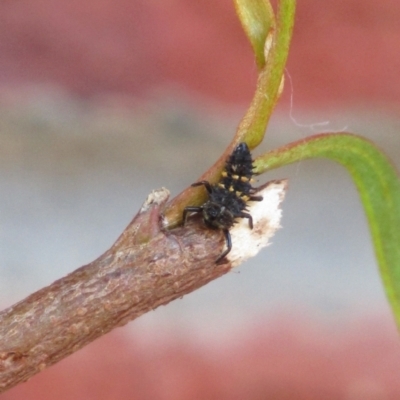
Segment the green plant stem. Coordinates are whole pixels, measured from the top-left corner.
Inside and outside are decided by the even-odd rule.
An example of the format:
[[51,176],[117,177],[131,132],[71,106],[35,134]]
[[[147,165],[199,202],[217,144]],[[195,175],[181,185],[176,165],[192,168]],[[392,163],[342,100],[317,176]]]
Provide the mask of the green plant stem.
[[[239,17],[253,47],[257,53],[255,54],[256,60],[260,60],[260,51],[264,52],[265,43],[260,46],[263,35],[268,37],[270,50],[266,56],[265,63],[259,75],[256,91],[250,106],[238,127],[235,137],[225,151],[212,167],[197,180],[204,180],[214,183],[218,180],[227,158],[237,144],[244,141],[252,148],[256,147],[263,139],[268,121],[279,97],[283,74],[288,54],[294,19],[296,0],[279,0],[276,21],[270,21],[273,16],[270,5],[260,5],[266,0],[235,0],[235,4]],[[164,227],[170,229],[177,226],[181,221],[184,207],[188,205],[196,206],[204,203],[206,196],[205,189],[189,187],[169,202],[164,211]],[[256,13],[261,11],[265,13],[263,16],[257,15],[257,24],[264,22],[264,28],[251,29],[251,24]]]
[[400,328],[400,183],[397,172],[391,162],[377,147],[367,140],[352,134],[340,133],[342,134],[326,134],[316,135],[288,145],[265,154],[255,160],[256,172],[260,173],[289,164],[303,160],[314,158],[327,158],[337,162],[344,166],[350,174],[358,190],[368,221],[377,259],[385,289],[399,328]]

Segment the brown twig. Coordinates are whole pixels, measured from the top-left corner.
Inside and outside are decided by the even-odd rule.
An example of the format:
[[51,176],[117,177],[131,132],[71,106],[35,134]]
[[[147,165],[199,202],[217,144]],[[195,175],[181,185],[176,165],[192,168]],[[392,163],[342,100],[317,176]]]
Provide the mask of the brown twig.
[[[169,194],[165,189],[153,192],[149,197],[137,215],[111,248],[96,260],[33,294],[22,301],[0,313],[0,393],[30,378],[35,374],[66,357],[116,327],[121,326],[145,313],[193,291],[229,271],[243,259],[252,255],[265,245],[278,227],[281,213],[279,207],[286,189],[286,181],[274,181],[264,186],[263,197],[266,204],[256,203],[255,215],[261,212],[255,219],[254,229],[250,230],[246,224],[238,224],[232,237],[238,242],[231,258],[220,264],[214,263],[225,245],[225,238],[221,231],[208,229],[195,217],[190,219],[187,226],[164,232],[161,227],[162,210]],[[252,235],[251,244],[246,243],[245,235]]]
[[159,228],[159,211],[168,197],[164,193],[161,197],[145,205],[113,246],[96,260],[33,294],[17,304],[0,313],[0,392],[7,390],[67,356],[116,327],[121,326],[143,314],[190,292],[232,269],[230,264],[215,265],[215,260],[223,247],[224,239],[220,232],[207,229],[194,221],[186,226],[170,232],[162,232]]

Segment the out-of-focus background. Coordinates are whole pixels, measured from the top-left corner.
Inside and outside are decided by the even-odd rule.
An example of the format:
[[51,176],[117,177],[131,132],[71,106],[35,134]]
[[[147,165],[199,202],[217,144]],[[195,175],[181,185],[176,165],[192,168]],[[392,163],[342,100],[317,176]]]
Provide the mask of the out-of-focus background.
[[[228,144],[253,94],[257,73],[251,50],[242,32],[230,0],[207,2],[188,0],[40,1],[1,1],[0,7],[0,306],[4,308],[99,256],[115,241],[151,190],[165,185],[175,196],[209,167]],[[3,395],[3,399],[250,399],[314,399],[377,400],[400,398],[400,342],[379,277],[366,221],[355,189],[343,168],[323,160],[305,162],[270,173],[261,179],[290,178],[290,188],[283,206],[283,228],[274,236],[272,245],[240,268],[180,300],[160,308],[101,339],[53,367]],[[400,3],[396,0],[300,0],[298,6],[293,42],[286,72],[286,87],[260,152],[323,131],[348,131],[358,133],[376,142],[399,166],[400,142],[400,24]]]

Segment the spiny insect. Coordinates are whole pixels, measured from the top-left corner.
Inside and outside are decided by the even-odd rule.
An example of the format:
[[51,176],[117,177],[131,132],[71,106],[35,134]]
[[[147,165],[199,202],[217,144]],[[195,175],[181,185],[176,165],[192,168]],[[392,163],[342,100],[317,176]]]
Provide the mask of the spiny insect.
[[208,192],[209,198],[202,206],[189,206],[184,209],[183,214],[183,224],[185,224],[188,213],[202,213],[204,223],[210,228],[223,230],[225,237],[227,249],[216,259],[217,263],[227,255],[232,250],[232,245],[231,236],[229,230],[236,222],[235,218],[248,218],[250,230],[253,226],[252,216],[248,213],[246,213],[248,201],[261,201],[263,196],[254,196],[258,189],[251,187],[254,166],[250,151],[246,143],[242,142],[237,145],[227,160],[219,182],[213,185],[206,181],[199,181],[190,186],[204,186]]

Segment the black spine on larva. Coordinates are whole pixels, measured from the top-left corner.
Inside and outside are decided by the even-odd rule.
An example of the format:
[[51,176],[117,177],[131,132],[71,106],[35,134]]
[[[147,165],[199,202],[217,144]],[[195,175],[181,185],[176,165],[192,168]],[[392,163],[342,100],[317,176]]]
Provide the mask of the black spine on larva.
[[192,186],[204,186],[208,192],[209,198],[202,206],[189,206],[184,209],[183,218],[185,224],[188,213],[195,213],[202,212],[204,223],[211,228],[216,229],[221,229],[224,231],[227,248],[220,256],[217,260],[217,262],[226,256],[230,251],[232,247],[231,238],[229,230],[234,224],[237,218],[247,218],[249,222],[249,227],[252,228],[253,224],[252,216],[246,212],[248,201],[262,201],[262,196],[254,196],[257,190],[251,186],[251,179],[254,174],[253,169],[254,169],[253,162],[250,151],[246,143],[242,142],[234,150],[227,160],[219,182],[212,185],[206,181],[195,182]]
[[[222,176],[218,184],[212,186],[212,190],[209,194],[209,201],[204,204],[203,208],[203,212],[205,223],[211,227],[222,228],[228,229],[235,223],[235,219],[242,216],[247,207],[245,206],[251,195],[255,190],[251,185],[250,181],[253,175],[253,163],[250,151],[246,143],[240,143],[234,150],[227,160]],[[211,217],[217,209],[217,218]]]
[[242,142],[236,147],[231,155],[227,160],[221,182],[227,190],[230,188],[235,192],[239,192],[245,195],[248,195],[254,192],[250,181],[253,175],[254,175],[253,170],[254,169],[252,157],[249,149],[246,143]]
[[227,160],[225,169],[228,174],[235,174],[246,177],[251,178],[253,174],[253,162],[251,154],[247,144],[243,142],[236,146],[230,157]]

